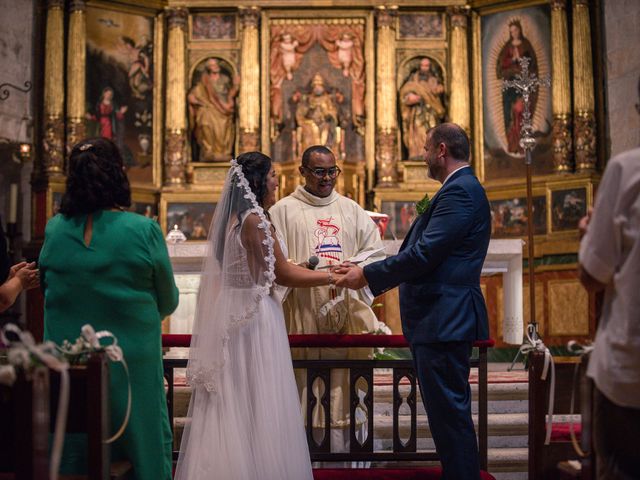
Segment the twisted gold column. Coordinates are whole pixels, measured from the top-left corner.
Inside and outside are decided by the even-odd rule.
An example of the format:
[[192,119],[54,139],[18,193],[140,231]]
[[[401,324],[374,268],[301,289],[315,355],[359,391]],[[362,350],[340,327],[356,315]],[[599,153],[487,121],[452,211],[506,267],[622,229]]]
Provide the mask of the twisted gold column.
[[565,0],[551,0],[552,72],[552,96],[553,118],[553,146],[554,168],[557,173],[565,173],[573,170],[573,147],[571,117],[571,99],[569,53],[568,31]]
[[64,109],[64,16],[63,8],[64,0],[48,0],[47,9],[44,78],[44,125],[43,154],[42,165],[38,168],[49,174],[58,174],[63,172],[64,166],[64,123],[63,119]]
[[167,8],[168,33],[167,54],[168,63],[167,70],[165,146],[165,184],[181,184],[185,181],[186,151],[186,102],[185,43],[186,25],[188,15],[186,9],[180,8]]
[[470,103],[468,55],[467,29],[469,8],[465,6],[460,7],[452,7],[448,9],[451,22],[450,53],[451,63],[451,82],[449,116],[452,122],[457,123],[468,132],[470,131]]
[[68,152],[77,143],[86,136],[85,122],[86,104],[86,77],[85,73],[86,65],[86,2],[82,0],[72,0],[69,7],[70,9],[68,43],[67,76],[67,134],[66,143]]
[[239,126],[240,130],[239,147],[241,152],[260,150],[260,138],[259,134],[260,118],[260,72],[259,49],[259,9],[255,7],[240,7],[240,15],[242,26],[242,49],[240,75],[242,84],[239,94]]
[[395,20],[397,12],[397,7],[383,7],[377,8],[377,42],[376,46],[377,54],[376,68],[377,72],[376,79],[377,97],[376,114],[377,121],[376,144],[376,160],[378,175],[377,187],[390,187],[396,185],[398,178],[396,165],[397,161],[397,138],[398,134],[396,114],[397,108],[397,92],[395,76]]
[[589,10],[589,0],[573,0],[573,71],[574,93],[573,101],[575,130],[574,135],[576,171],[586,172],[595,170],[596,164],[596,130],[594,110],[594,90],[592,56]]

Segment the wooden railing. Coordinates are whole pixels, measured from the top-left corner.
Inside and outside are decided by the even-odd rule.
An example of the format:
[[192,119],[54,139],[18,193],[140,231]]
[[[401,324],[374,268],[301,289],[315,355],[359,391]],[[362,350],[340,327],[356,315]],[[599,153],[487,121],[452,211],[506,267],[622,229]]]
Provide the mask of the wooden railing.
[[[417,418],[418,388],[412,360],[293,360],[293,367],[307,370],[306,425],[311,461],[438,461],[436,451],[417,451]],[[350,419],[354,419],[360,401],[356,386],[357,381],[362,378],[367,384],[363,402],[367,412],[367,434],[365,439],[356,439],[356,422],[350,422],[349,453],[330,452],[330,413],[331,369],[349,369],[350,373]],[[374,451],[374,369],[392,369],[393,407],[392,452]],[[402,335],[364,335],[289,335],[290,348],[317,348],[321,347],[340,348],[410,348]],[[478,368],[478,430],[479,452],[481,469],[487,470],[487,443],[488,437],[487,416],[487,350],[495,344],[493,340],[474,342],[478,355],[471,358],[471,368]],[[170,421],[173,429],[174,368],[186,368],[187,360],[164,358],[164,374],[168,384],[167,398]],[[403,401],[399,387],[405,377],[411,387],[406,402],[410,409],[410,435],[406,441],[402,441],[400,433],[399,414]],[[324,437],[319,443],[313,438],[311,417],[318,400],[324,412]],[[163,335],[163,347],[189,347],[191,335]],[[317,400],[311,387],[318,378],[324,383],[323,395]]]

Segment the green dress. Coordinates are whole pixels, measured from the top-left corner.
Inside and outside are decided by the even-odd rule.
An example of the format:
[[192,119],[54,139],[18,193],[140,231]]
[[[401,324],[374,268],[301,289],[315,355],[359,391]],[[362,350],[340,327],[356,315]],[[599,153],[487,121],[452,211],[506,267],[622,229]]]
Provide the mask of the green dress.
[[[93,213],[93,233],[89,246],[84,245],[84,229],[87,216],[66,217],[58,214],[48,222],[39,262],[42,285],[44,290],[45,338],[59,344],[66,339],[72,341],[79,337],[81,327],[88,323],[97,331],[108,330],[117,337],[129,368],[132,391],[132,410],[129,423],[123,436],[112,444],[112,460],[128,459],[133,463],[136,480],[171,480],[172,464],[172,438],[167,409],[162,368],[161,320],[177,308],[178,294],[164,238],[157,223],[143,216],[128,212],[103,210]],[[122,364],[111,364],[111,426],[113,433],[121,425],[126,411],[127,383]],[[86,470],[86,439],[68,434],[63,455],[63,474]]]

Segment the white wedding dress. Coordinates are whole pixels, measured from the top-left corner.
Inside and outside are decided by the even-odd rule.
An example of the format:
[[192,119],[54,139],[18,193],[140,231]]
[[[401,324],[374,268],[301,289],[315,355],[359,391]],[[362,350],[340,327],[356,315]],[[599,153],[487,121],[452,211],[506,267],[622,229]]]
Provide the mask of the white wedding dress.
[[[264,228],[261,233],[269,231],[262,243],[268,246],[263,264],[246,251],[241,241],[242,226],[251,213],[260,214],[267,226],[262,209],[234,210],[233,205],[238,200],[229,199],[227,219],[214,218],[214,222],[228,222],[217,237],[210,235],[213,251],[225,252],[205,264],[205,268],[219,269],[199,293],[216,298],[199,299],[195,330],[187,375],[192,388],[192,395],[175,477],[179,480],[251,480],[301,480],[313,478],[309,454],[280,298],[275,294],[273,243],[269,228]],[[239,185],[229,185],[232,190]]]

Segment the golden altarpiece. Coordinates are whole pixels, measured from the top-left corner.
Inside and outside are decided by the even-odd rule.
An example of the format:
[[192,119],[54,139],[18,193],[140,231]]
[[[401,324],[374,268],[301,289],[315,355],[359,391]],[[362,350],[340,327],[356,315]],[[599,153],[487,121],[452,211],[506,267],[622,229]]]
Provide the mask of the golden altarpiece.
[[[493,238],[525,238],[527,220],[523,153],[518,143],[523,98],[501,88],[502,81],[518,74],[518,57],[529,56],[533,73],[552,76],[552,88],[540,90],[531,102],[538,145],[534,153],[534,211],[538,321],[546,343],[560,344],[567,338],[587,337],[594,334],[594,302],[580,286],[576,276],[577,222],[591,203],[603,163],[599,101],[593,91],[598,78],[594,6],[589,0],[528,0],[509,2],[494,0],[398,0],[392,4],[377,0],[315,0],[308,5],[288,0],[141,0],[137,1],[47,0],[42,145],[33,179],[33,238],[42,239],[47,219],[55,213],[64,188],[66,151],[86,135],[112,138],[122,150],[133,191],[134,211],[157,218],[165,232],[177,224],[191,242],[204,239],[232,156],[257,149],[273,157],[280,180],[280,197],[289,194],[301,181],[297,168],[303,149],[318,142],[333,149],[342,172],[337,189],[369,209],[389,214],[385,238],[402,239],[415,215],[415,202],[436,192],[439,184],[428,179],[421,155],[426,129],[443,121],[457,122],[469,132],[473,144],[472,163],[491,200]],[[492,335],[500,339],[503,288],[500,277],[483,277],[483,289],[493,320]],[[378,312],[394,325],[397,320],[397,300],[390,293]],[[524,310],[527,321],[527,291],[525,287]]]

